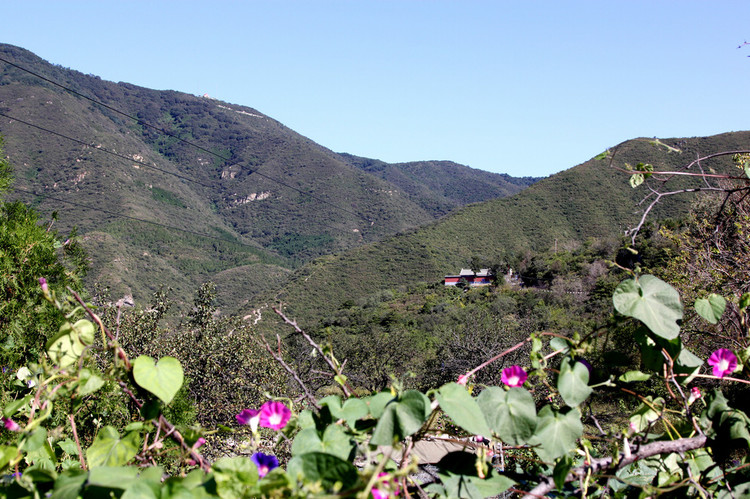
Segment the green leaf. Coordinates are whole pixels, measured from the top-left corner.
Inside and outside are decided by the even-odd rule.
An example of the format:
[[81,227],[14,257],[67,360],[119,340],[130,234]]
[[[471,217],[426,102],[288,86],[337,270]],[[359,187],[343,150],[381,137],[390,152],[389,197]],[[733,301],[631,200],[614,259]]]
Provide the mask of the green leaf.
[[537,425],[537,419],[536,408],[533,397],[527,390],[519,387],[513,387],[507,391],[499,387],[487,387],[477,398],[477,402],[491,430],[496,434],[506,443],[512,445],[521,445],[526,443],[533,435]]
[[477,402],[471,396],[465,387],[456,383],[450,383],[441,387],[436,396],[441,409],[459,426],[472,434],[487,437],[491,434],[491,430],[488,425]]
[[682,319],[683,309],[678,292],[673,287],[661,280],[651,275],[644,275],[637,278],[623,281],[615,290],[613,297],[613,303],[616,310],[623,315],[635,318],[641,321],[656,335],[666,339],[672,339],[678,337],[680,328],[677,322]]
[[651,375],[644,373],[640,371],[629,371],[618,377],[618,380],[625,383],[644,381],[650,379]]
[[582,413],[576,408],[568,408],[558,411],[554,410],[551,406],[546,405],[539,411],[537,429],[529,443],[540,446],[533,448],[544,462],[551,462],[567,453],[576,447],[576,442],[583,432],[583,426],[580,419]]
[[294,457],[288,462],[287,471],[292,480],[301,479],[309,483],[314,482],[319,482],[325,490],[331,490],[337,483],[345,490],[353,486],[358,481],[358,474],[356,468],[350,463],[330,454],[313,452]]
[[94,326],[90,321],[83,319],[71,325],[69,322],[64,323],[60,328],[58,332],[46,345],[47,353],[52,362],[63,368],[67,367],[77,362],[80,357],[88,346],[92,345],[94,340]]
[[558,377],[557,388],[561,396],[567,405],[573,407],[577,406],[588,398],[593,390],[588,386],[589,376],[589,369],[582,363],[576,361],[567,356],[562,362],[560,368],[560,372]]
[[356,421],[364,418],[368,416],[369,412],[367,404],[359,398],[351,398],[345,401],[337,417],[344,419],[350,427],[354,427]]
[[664,399],[660,397],[653,399],[649,395],[645,400],[636,410],[630,418],[630,422],[635,428],[639,432],[643,431],[659,418],[664,407]]
[[155,395],[165,404],[169,404],[181,387],[184,379],[182,366],[176,358],[167,356],[160,359],[157,363],[150,357],[141,354],[133,363],[133,376],[136,382],[139,386]]
[[76,443],[72,439],[68,438],[64,440],[57,442],[57,445],[66,453],[71,456],[78,456],[78,449]]
[[553,478],[555,486],[558,490],[562,490],[565,485],[567,476],[573,466],[573,459],[567,455],[560,458],[556,464],[554,468],[553,474]]
[[0,470],[4,467],[13,459],[18,455],[18,448],[14,446],[0,446]]
[[318,432],[315,428],[307,428],[299,432],[295,438],[292,447],[292,454],[296,456],[306,453],[313,452],[322,452],[334,455],[343,459],[349,459],[355,449],[356,445],[353,440],[340,425],[333,425],[327,427],[321,438]]
[[712,293],[706,298],[701,298],[696,300],[695,305],[695,310],[699,315],[712,324],[717,324],[726,309],[726,301],[722,296]]
[[743,164],[743,169],[747,177],[750,178],[750,161],[745,161]]
[[750,305],[750,293],[745,293],[740,297],[739,302],[739,307],[742,311],[743,310],[747,309]]
[[85,368],[80,371],[79,377],[78,392],[80,396],[88,395],[97,391],[104,385],[103,379],[89,369]]
[[418,431],[426,420],[430,412],[430,403],[426,396],[416,390],[406,390],[397,402],[392,402],[387,405],[374,430],[371,440],[371,445],[391,445]]
[[64,474],[59,475],[55,481],[54,488],[50,499],[76,499],[79,497],[83,496],[82,491],[83,486],[88,478],[88,472],[77,470],[63,473]]
[[383,415],[386,405],[397,398],[389,392],[381,392],[364,399],[365,404],[366,403],[373,418],[378,419]]
[[644,182],[644,175],[641,173],[633,173],[635,174],[631,174],[630,179],[629,181],[632,188],[636,188]]
[[516,482],[504,475],[498,473],[490,467],[485,478],[479,478],[475,464],[476,456],[470,453],[457,451],[449,453],[441,459],[437,466],[439,479],[445,487],[441,497],[462,498],[475,498],[496,497],[516,483]]
[[123,490],[127,488],[137,480],[138,469],[136,467],[118,466],[104,466],[92,465],[89,471],[88,486],[119,489]]
[[122,440],[119,434],[115,428],[111,426],[106,426],[100,430],[91,446],[87,449],[86,453],[87,461],[92,468],[99,466],[121,466],[127,464],[138,452],[140,448],[140,435],[136,432],[128,432]]
[[258,471],[256,466],[249,458],[243,457],[231,457],[218,459],[212,466],[214,478],[216,485],[217,495],[223,498],[236,499],[258,495],[259,490],[257,488],[258,478]]
[[567,354],[570,348],[570,345],[568,341],[562,338],[558,337],[554,337],[549,341],[550,348],[554,351],[560,351],[564,354]]
[[606,158],[610,155],[610,151],[608,150],[605,151],[599,154],[594,157],[594,160],[602,160]]

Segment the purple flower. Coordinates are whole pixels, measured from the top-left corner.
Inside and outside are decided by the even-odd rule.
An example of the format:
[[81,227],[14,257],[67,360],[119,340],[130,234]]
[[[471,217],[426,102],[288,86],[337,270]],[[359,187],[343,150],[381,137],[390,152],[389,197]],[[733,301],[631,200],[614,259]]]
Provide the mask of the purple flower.
[[522,386],[528,377],[528,376],[524,369],[519,366],[515,365],[502,370],[501,379],[504,384],[510,387],[518,387]]
[[260,426],[278,430],[283,429],[291,416],[291,412],[289,408],[281,402],[275,401],[268,401],[261,406],[260,411]]
[[21,430],[21,429],[20,425],[16,423],[16,422],[9,418],[4,418],[3,416],[3,422],[6,429],[10,431],[17,432]]
[[279,461],[275,456],[271,455],[267,455],[263,453],[257,452],[251,456],[251,459],[256,466],[258,470],[258,474],[261,479],[269,472],[279,466]]
[[43,292],[43,293],[47,294],[49,291],[47,282],[45,278],[44,277],[40,277],[39,280],[40,285]]
[[242,412],[236,415],[236,419],[240,425],[250,425],[254,434],[257,430],[260,418],[260,411],[255,409],[244,409]]
[[400,495],[400,489],[395,481],[386,474],[388,473],[382,472],[378,476],[378,481],[371,491],[373,499],[386,499]]
[[737,358],[731,350],[721,348],[712,353],[708,360],[708,364],[713,367],[713,375],[717,377],[722,378],[728,374],[732,373],[737,368]]

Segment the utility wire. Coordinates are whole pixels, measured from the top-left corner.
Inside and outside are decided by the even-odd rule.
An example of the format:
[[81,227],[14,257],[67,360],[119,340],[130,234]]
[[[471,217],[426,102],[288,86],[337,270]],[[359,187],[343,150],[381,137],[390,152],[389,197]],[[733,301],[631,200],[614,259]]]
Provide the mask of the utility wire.
[[[148,164],[139,160],[135,160],[130,157],[97,146],[43,127],[8,115],[0,112],[0,116],[17,121],[23,124],[37,129],[44,132],[81,144],[112,155],[116,157],[140,164],[146,167],[171,175],[189,182],[192,182],[207,187],[212,188],[213,186],[198,181]],[[313,219],[312,223],[333,230],[349,234],[349,230],[332,226]],[[96,211],[102,211],[92,207],[87,207]]]
[[[178,140],[201,151],[228,162],[232,159],[221,155],[192,142],[173,134],[162,128],[151,124],[100,101],[94,99],[30,70],[12,62],[0,56],[0,61],[36,77],[42,80],[65,90],[73,94],[105,108],[135,121],[140,124],[155,130],[170,137]],[[339,206],[268,175],[262,173],[255,169],[249,168],[251,174],[254,173],[260,176],[311,198],[339,210],[355,216],[373,225],[375,222],[360,214]]]
[[260,251],[259,247],[238,241],[232,241],[227,239],[173,226],[136,217],[131,216],[76,202],[53,196],[42,194],[16,187],[13,187],[13,191],[17,191],[31,195],[65,203],[103,213],[112,216],[150,224],[164,228],[170,229],[206,238],[213,239],[229,243],[252,248]]
[[154,166],[142,161],[134,159],[125,155],[103,148],[91,143],[87,143],[80,140],[43,127],[0,112],[0,116],[10,119],[39,130],[71,141],[117,157],[132,162],[142,165],[145,167],[176,177],[189,182],[195,183],[202,186],[211,188],[213,186],[179,174],[171,172],[161,168]]

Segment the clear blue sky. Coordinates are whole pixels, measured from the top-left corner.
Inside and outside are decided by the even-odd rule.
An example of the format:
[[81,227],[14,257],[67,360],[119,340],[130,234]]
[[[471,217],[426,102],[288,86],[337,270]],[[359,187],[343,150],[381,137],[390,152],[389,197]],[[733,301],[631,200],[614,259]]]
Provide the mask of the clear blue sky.
[[210,96],[255,108],[330,149],[395,162],[444,158],[477,168],[519,176],[544,176],[577,165],[613,145],[636,136],[697,136],[749,129],[750,46],[736,48],[750,37],[750,1],[503,1],[382,0],[228,1],[44,1],[3,2],[0,42],[18,45],[51,62],[110,80]]

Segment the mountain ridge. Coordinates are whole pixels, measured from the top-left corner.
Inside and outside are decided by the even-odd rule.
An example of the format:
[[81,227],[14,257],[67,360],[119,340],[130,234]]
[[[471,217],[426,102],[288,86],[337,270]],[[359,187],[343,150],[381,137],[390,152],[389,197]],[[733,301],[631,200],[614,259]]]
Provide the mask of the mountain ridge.
[[[49,63],[23,48],[0,44],[0,57],[12,64],[0,62],[0,132],[6,138],[5,150],[16,169],[15,196],[22,197],[44,213],[63,212],[56,224],[62,231],[77,226],[93,257],[93,268],[89,281],[109,284],[114,294],[130,293],[142,300],[161,286],[172,286],[183,300],[202,282],[232,269],[249,269],[251,265],[272,265],[281,274],[315,257],[352,248],[426,223],[446,214],[444,207],[431,210],[429,202],[418,203],[397,186],[350,164],[349,160],[299,134],[253,108],[171,90],[153,90],[122,82],[114,83]],[[245,300],[264,287],[263,273],[248,272]],[[211,236],[202,241],[197,234]],[[433,195],[428,188],[423,196]]]

